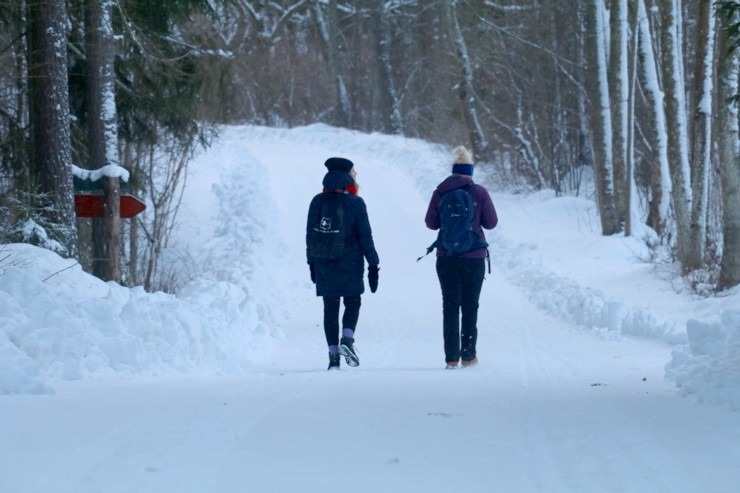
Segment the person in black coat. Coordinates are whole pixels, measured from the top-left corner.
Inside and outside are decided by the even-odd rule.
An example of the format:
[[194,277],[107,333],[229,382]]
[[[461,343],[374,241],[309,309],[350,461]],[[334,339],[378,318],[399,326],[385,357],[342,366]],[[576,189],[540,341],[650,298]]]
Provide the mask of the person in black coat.
[[[375,248],[365,202],[357,193],[356,173],[352,162],[348,159],[333,157],[324,162],[328,170],[323,180],[323,192],[313,198],[309,207],[306,232],[307,258],[312,280],[316,286],[316,295],[324,298],[324,328],[329,354],[329,369],[339,369],[340,355],[344,356],[348,365],[354,367],[360,364],[354,345],[354,339],[361,303],[361,296],[364,292],[364,271],[365,259],[368,264],[368,280],[371,292],[375,292],[378,284],[379,258]],[[339,335],[339,315],[341,298],[344,303],[341,341]]]

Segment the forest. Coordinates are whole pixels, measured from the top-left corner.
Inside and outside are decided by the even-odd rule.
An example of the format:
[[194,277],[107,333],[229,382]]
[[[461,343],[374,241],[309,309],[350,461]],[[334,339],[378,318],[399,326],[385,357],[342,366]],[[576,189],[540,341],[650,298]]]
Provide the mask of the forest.
[[[488,167],[505,188],[526,191],[546,189],[594,198],[603,235],[641,235],[655,253],[651,261],[675,264],[677,273],[699,293],[716,293],[740,284],[740,148],[738,144],[738,2],[733,0],[253,0],[0,0],[0,243],[30,242],[79,260],[84,269],[101,278],[151,290],[176,291],[183,275],[160,261],[177,218],[179,198],[187,184],[187,164],[199,147],[210,145],[222,124],[291,127],[321,123],[344,128],[418,138],[445,146],[464,144],[472,149],[477,165]],[[105,203],[104,218],[76,218],[74,195],[92,187]],[[147,211],[131,219],[121,219],[120,195],[131,194],[146,202]]]

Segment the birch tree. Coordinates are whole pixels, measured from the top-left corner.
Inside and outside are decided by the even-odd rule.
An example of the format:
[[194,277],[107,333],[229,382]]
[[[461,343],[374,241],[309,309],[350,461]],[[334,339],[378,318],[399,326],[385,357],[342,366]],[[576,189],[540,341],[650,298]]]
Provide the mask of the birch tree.
[[687,271],[697,270],[704,265],[704,254],[707,230],[707,220],[709,177],[711,165],[713,87],[714,65],[715,16],[713,15],[712,1],[700,1],[698,7],[696,50],[697,55],[692,104],[693,109],[691,151],[691,174],[692,204],[689,243],[685,267]]
[[738,104],[736,96],[739,90],[738,75],[740,68],[740,52],[729,35],[733,28],[737,29],[738,15],[733,13],[720,16],[718,43],[718,50],[720,57],[718,68],[718,87],[717,96],[720,108],[718,112],[719,122],[718,148],[720,173],[722,177],[723,233],[723,251],[718,285],[721,290],[740,284],[740,158],[737,145],[739,136],[738,125]]
[[[334,82],[336,98],[335,121],[338,126],[350,127],[352,122],[352,108],[345,80],[343,75],[340,54],[340,36],[337,25],[337,0],[331,0],[324,2],[316,0],[313,5],[313,11],[321,38],[327,68]],[[321,6],[326,2],[326,7]]]
[[443,17],[448,27],[459,65],[459,80],[456,86],[457,95],[460,101],[463,118],[475,159],[480,160],[488,158],[489,145],[481,126],[477,113],[473,67],[469,56],[467,43],[459,21],[457,9],[457,0],[449,2],[441,2]]
[[629,108],[628,41],[627,0],[611,0],[610,19],[610,49],[608,77],[610,100],[613,158],[612,163],[615,205],[617,213],[617,220],[620,225],[624,224],[628,213],[627,196],[628,188],[627,167]]
[[650,127],[652,132],[652,139],[655,143],[657,163],[651,167],[651,199],[649,207],[648,223],[659,236],[663,234],[667,225],[671,196],[671,186],[668,156],[668,148],[667,131],[664,104],[664,94],[660,83],[658,67],[654,53],[653,38],[644,0],[637,0],[637,16],[639,43],[643,80],[643,84],[651,104],[651,110],[654,120]]
[[56,0],[41,0],[27,2],[28,38],[28,75],[30,123],[32,131],[32,173],[37,181],[42,200],[48,202],[43,209],[56,230],[48,232],[59,242],[68,256],[75,256],[77,252],[77,239],[73,192],[67,68],[67,41],[65,4]]
[[619,218],[617,214],[613,176],[612,117],[609,95],[606,52],[608,35],[605,21],[606,13],[603,0],[592,0],[592,9],[589,9],[590,25],[594,40],[591,44],[589,66],[593,66],[596,74],[591,83],[592,87],[591,93],[594,98],[592,104],[592,120],[594,140],[594,161],[593,165],[595,180],[597,204],[599,208],[602,230],[602,234],[609,235],[619,232],[620,228]]
[[380,95],[382,103],[381,118],[382,130],[388,133],[403,135],[403,121],[401,112],[400,101],[394,78],[394,69],[391,58],[392,50],[392,38],[389,23],[390,13],[387,6],[384,2],[379,2],[373,10],[373,20],[377,46],[380,89]]
[[667,124],[668,159],[672,182],[672,200],[675,219],[677,256],[683,272],[688,273],[688,260],[691,247],[689,240],[692,203],[692,194],[690,179],[685,90],[683,71],[683,53],[680,34],[681,9],[677,0],[659,0],[662,16],[661,40],[662,44],[662,77],[665,96],[664,102]]

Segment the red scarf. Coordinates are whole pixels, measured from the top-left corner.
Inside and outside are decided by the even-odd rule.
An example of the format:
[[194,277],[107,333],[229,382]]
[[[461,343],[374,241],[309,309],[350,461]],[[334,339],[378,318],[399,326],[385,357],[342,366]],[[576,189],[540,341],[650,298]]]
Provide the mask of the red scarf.
[[344,190],[340,189],[333,190],[329,190],[325,188],[324,187],[323,192],[333,192],[342,193],[345,191],[353,195],[357,195],[358,191],[358,188],[356,183],[347,186]]

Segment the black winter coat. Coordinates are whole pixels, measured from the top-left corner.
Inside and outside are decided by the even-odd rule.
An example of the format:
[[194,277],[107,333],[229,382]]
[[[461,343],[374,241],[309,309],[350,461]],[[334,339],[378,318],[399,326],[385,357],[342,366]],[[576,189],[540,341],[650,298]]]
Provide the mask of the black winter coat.
[[[311,229],[319,222],[324,201],[328,199],[330,194],[337,196],[343,201],[345,213],[344,219],[348,232],[342,258],[335,260],[313,258],[307,255],[307,261],[314,266],[316,277],[316,296],[360,296],[364,291],[364,284],[365,258],[369,265],[379,265],[379,259],[374,244],[365,202],[361,197],[345,192],[328,191],[316,195],[311,202],[309,209],[306,228],[307,242]],[[347,173],[330,171],[323,180],[324,188],[328,190],[343,190],[354,182]]]

